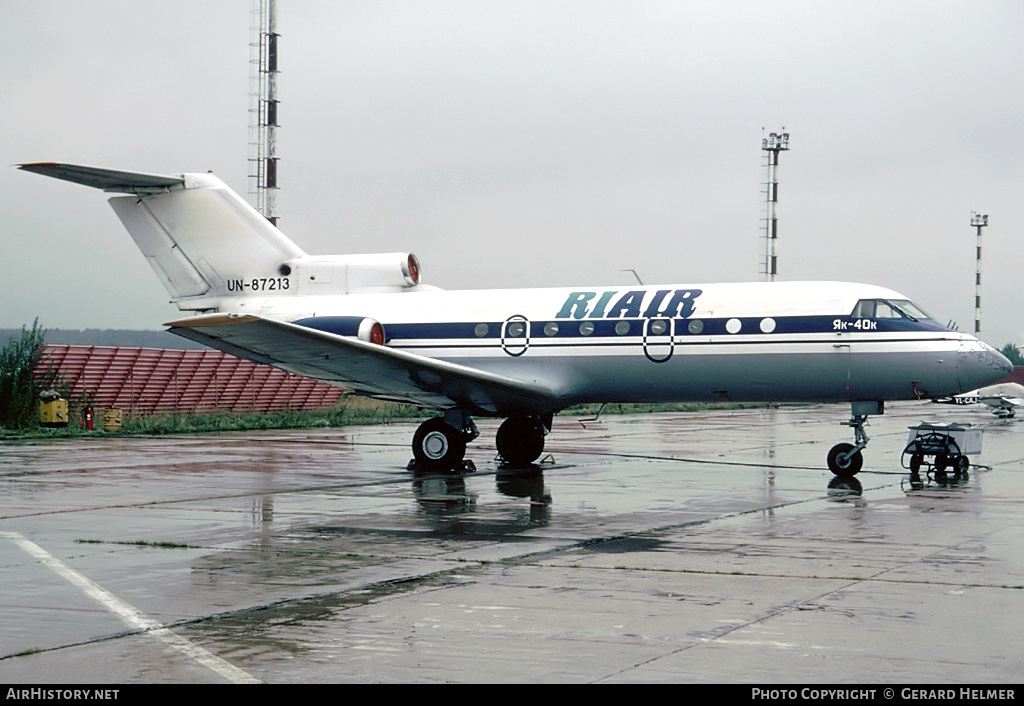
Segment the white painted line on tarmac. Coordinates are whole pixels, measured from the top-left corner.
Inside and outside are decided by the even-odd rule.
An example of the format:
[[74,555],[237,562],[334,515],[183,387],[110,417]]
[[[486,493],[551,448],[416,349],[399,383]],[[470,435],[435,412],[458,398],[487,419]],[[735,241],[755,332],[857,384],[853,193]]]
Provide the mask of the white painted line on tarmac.
[[0,535],[9,539],[22,549],[71,583],[125,621],[130,627],[142,630],[217,673],[234,683],[261,683],[258,679],[202,648],[181,637],[129,604],[65,564],[41,547],[17,532],[2,531]]

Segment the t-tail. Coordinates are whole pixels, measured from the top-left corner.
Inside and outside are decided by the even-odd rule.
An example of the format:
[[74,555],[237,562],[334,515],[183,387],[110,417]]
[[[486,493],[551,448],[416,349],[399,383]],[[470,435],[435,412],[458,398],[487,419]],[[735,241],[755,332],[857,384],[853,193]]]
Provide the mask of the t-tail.
[[220,311],[239,298],[402,291],[419,285],[419,263],[414,255],[407,253],[319,256],[308,255],[211,172],[164,175],[122,171],[52,162],[21,164],[21,169],[124,195],[112,197],[109,202],[179,309],[191,311]]

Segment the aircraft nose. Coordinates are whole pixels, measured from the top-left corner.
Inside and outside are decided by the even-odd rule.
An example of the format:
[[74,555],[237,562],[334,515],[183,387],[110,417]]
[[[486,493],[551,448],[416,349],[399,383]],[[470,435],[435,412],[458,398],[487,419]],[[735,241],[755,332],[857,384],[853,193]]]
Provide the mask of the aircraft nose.
[[957,368],[958,380],[962,392],[970,391],[996,383],[1011,374],[1013,370],[1013,365],[1006,357],[990,346],[976,339],[971,338],[962,340],[959,348]]

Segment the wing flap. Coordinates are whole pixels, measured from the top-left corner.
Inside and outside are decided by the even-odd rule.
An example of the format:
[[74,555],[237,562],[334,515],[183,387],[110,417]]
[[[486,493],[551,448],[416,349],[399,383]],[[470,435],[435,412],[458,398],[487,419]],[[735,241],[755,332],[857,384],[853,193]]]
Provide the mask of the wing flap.
[[460,408],[474,413],[507,416],[512,414],[549,412],[559,408],[557,392],[541,384],[516,379],[297,325],[252,315],[208,314],[168,323],[171,332],[238,356],[342,387],[359,394],[435,409]]

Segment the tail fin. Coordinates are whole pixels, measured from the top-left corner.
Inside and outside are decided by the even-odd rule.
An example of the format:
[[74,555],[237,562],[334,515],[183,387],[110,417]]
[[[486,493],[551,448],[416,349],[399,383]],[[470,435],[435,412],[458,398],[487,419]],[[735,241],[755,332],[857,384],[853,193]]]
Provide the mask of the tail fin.
[[304,256],[303,252],[273,225],[217,178],[208,174],[185,174],[183,186],[157,195],[117,197],[110,199],[110,204],[181,309],[203,308],[178,300],[242,295],[261,291],[235,287],[233,283],[274,280],[281,277],[280,268],[284,262]]
[[303,251],[213,174],[155,175],[54,163],[19,164],[22,169],[106,190],[131,194],[109,199],[110,204],[178,306],[190,310],[212,308],[209,300],[227,296],[235,297],[262,292],[262,288],[255,292],[248,286],[239,288],[237,284],[280,279],[282,263],[304,257]]
[[112,192],[131,194],[112,198],[108,201],[180,309],[199,311],[218,310],[243,297],[349,294],[355,292],[407,291],[419,285],[420,262],[410,253],[355,255],[309,256],[213,174],[158,175],[48,162],[18,165],[22,169]]

